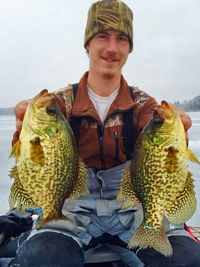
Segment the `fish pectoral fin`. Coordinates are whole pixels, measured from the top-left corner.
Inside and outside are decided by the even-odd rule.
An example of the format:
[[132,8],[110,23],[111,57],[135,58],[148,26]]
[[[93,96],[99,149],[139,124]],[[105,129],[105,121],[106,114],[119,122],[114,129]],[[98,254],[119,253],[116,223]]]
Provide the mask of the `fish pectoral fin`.
[[186,151],[186,153],[188,160],[192,161],[192,162],[200,164],[200,163],[197,157],[192,151],[187,148]]
[[89,192],[87,184],[87,170],[83,161],[79,158],[79,169],[78,176],[77,180],[69,197],[70,198],[78,199],[80,196],[81,194],[84,198],[85,197],[89,194]]
[[125,171],[124,172],[123,177],[121,183],[120,189],[117,195],[117,202],[119,203],[125,200],[122,205],[122,209],[125,209],[131,206],[135,206],[139,204],[140,202],[136,196],[135,191],[134,193],[133,187],[131,181],[131,162],[127,167]]
[[35,165],[38,165],[43,166],[45,162],[45,155],[44,153],[42,145],[41,147],[41,142],[39,137],[35,137],[34,139],[30,141],[30,158]]
[[128,244],[128,248],[130,249],[138,247],[141,249],[147,249],[145,248],[150,247],[154,248],[154,249],[167,257],[172,255],[172,248],[168,238],[162,225],[160,229],[156,229],[152,227],[146,227],[144,223],[142,223],[138,229],[136,231]]
[[17,163],[20,155],[20,150],[21,142],[19,141],[18,140],[12,148],[11,152],[9,156],[9,158],[14,157],[15,157],[15,165]]
[[194,181],[191,176],[192,176],[190,172],[188,172],[187,178],[184,190],[183,191],[179,197],[175,202],[171,208],[165,212],[165,215],[168,220],[173,224],[180,224],[185,222],[191,218],[194,213],[196,209],[196,199],[194,190],[194,186],[193,181]]
[[9,201],[10,209],[12,210],[15,206],[16,202],[17,204],[17,210],[22,209],[22,211],[28,210],[30,207],[33,208],[37,208],[32,200],[25,191],[22,186],[18,178],[16,178],[11,188],[11,192],[9,197]]

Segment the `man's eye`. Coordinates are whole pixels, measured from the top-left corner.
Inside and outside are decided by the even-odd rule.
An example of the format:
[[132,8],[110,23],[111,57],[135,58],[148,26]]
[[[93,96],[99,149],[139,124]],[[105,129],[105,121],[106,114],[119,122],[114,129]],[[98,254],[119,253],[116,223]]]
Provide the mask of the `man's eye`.
[[122,41],[127,41],[127,38],[123,37],[119,37],[119,40]]
[[99,38],[102,39],[106,39],[106,36],[104,35],[99,35]]

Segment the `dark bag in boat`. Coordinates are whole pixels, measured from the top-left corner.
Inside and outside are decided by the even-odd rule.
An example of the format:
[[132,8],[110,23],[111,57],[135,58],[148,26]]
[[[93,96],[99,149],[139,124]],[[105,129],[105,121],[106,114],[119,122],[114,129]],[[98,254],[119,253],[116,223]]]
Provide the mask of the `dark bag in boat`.
[[25,212],[13,210],[5,215],[1,216],[0,217],[0,247],[5,246],[12,238],[20,235],[20,234],[28,231],[31,230],[33,222],[32,218],[33,212],[31,211]]

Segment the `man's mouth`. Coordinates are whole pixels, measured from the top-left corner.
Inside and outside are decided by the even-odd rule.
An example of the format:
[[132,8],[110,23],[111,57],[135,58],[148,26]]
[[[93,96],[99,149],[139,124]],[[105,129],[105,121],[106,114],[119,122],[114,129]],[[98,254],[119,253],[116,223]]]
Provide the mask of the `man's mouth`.
[[103,59],[109,62],[116,62],[118,60],[115,59],[103,57]]

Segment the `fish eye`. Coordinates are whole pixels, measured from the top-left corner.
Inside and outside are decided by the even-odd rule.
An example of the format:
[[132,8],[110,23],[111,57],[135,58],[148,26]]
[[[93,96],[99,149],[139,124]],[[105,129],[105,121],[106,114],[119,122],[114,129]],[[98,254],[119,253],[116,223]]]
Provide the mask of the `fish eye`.
[[49,115],[55,115],[56,113],[56,109],[54,107],[50,107],[46,109],[46,110]]
[[160,119],[155,119],[153,122],[155,126],[161,126],[163,123],[164,122]]

